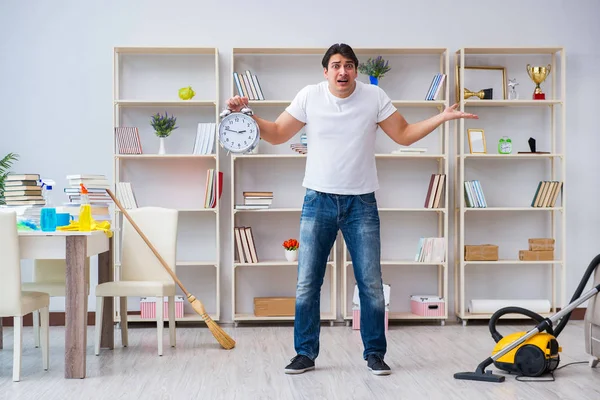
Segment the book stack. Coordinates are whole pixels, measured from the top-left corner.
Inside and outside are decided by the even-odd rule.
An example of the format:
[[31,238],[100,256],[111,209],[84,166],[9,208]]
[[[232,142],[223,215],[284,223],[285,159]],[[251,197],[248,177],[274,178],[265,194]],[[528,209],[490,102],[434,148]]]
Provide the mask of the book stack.
[[446,174],[432,174],[431,176],[429,185],[424,205],[425,208],[439,208],[441,203],[442,196],[445,185]]
[[255,191],[257,192],[249,191],[243,192],[244,200],[244,204],[237,204],[235,208],[241,210],[248,210],[265,209],[270,208],[273,200],[273,192],[265,192]]
[[93,219],[97,221],[111,221],[109,205],[112,203],[112,200],[105,190],[110,188],[110,184],[104,175],[84,174],[75,174],[73,175],[67,175],[68,186],[63,189],[68,198],[69,202],[64,203],[65,211],[72,215],[76,221],[78,219],[80,208],[82,201],[81,189],[80,184],[84,185],[88,192],[88,198],[91,206]]
[[11,206],[42,206],[46,204],[42,194],[42,187],[37,184],[40,179],[40,174],[8,174],[5,179],[3,196],[6,205]]
[[300,143],[294,143],[290,144],[290,148],[295,151],[301,154],[306,154],[307,152],[307,137],[306,133],[302,133],[300,137]]
[[427,148],[417,147],[401,147],[397,149],[392,151],[391,154],[422,154],[426,152],[427,152]]
[[465,197],[466,206],[472,208],[487,208],[487,203],[485,199],[481,185],[478,179],[471,181],[464,181],[465,191],[464,195]]
[[445,257],[446,247],[444,238],[440,237],[423,237],[419,240],[417,252],[415,258],[415,262],[445,262]]
[[239,263],[258,263],[258,260],[255,243],[251,227],[246,227],[242,226],[240,227],[234,227],[234,232],[236,249],[236,258]]

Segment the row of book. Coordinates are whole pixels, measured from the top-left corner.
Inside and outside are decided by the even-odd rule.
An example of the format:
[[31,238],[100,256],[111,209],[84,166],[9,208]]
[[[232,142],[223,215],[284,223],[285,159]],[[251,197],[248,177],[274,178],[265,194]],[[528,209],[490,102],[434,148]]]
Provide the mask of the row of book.
[[445,262],[446,260],[445,253],[446,255],[446,245],[445,238],[441,237],[421,237],[418,244],[417,252],[415,258],[415,262]]
[[446,78],[446,74],[437,73],[433,78],[429,88],[426,95],[425,100],[436,100]]
[[256,249],[255,243],[251,227],[239,226],[241,227],[234,227],[235,245],[235,259],[240,263],[258,263],[259,261],[257,254]]
[[430,180],[428,189],[424,205],[425,208],[439,208],[441,203],[443,193],[445,185],[446,175],[444,174],[431,174]]
[[217,192],[220,199],[222,194],[223,182],[223,172],[217,173],[215,169],[207,169],[207,176],[205,188],[204,208],[215,208],[217,203]]
[[118,154],[143,154],[143,151],[138,129],[137,127],[114,127],[115,132],[116,148]]
[[246,69],[245,73],[241,73],[233,72],[234,81],[238,92],[239,96],[246,97],[250,100],[265,100],[263,92],[256,75],[251,73],[252,72]]
[[216,130],[216,123],[198,123],[196,137],[192,154],[203,155],[213,154],[215,140]]
[[116,186],[116,192],[115,194],[120,204],[126,209],[134,209],[138,207],[136,199],[130,182],[117,182],[115,186]]
[[267,209],[271,206],[273,199],[273,192],[267,191],[244,191],[243,194],[244,200],[244,204],[236,204],[235,208],[241,210],[248,210]]
[[466,206],[472,208],[487,208],[487,203],[479,180],[474,180],[470,181],[464,181],[464,194]]
[[562,181],[540,181],[538,185],[533,199],[531,205],[533,207],[555,207],[556,202],[559,195],[561,191],[563,183]]

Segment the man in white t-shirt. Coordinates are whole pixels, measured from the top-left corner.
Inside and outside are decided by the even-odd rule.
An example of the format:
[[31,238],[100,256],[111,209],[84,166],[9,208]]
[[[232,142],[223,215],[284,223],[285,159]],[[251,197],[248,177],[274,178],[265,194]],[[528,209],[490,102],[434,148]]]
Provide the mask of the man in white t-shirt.
[[[314,369],[314,362],[319,352],[320,314],[320,293],[328,258],[338,231],[341,230],[350,254],[359,291],[361,310],[360,330],[364,348],[363,356],[369,369],[376,375],[387,375],[392,371],[384,361],[387,346],[385,332],[385,306],[380,261],[380,223],[377,204],[374,192],[379,188],[376,169],[374,145],[378,126],[397,144],[409,145],[420,140],[446,121],[461,118],[477,118],[477,116],[458,111],[456,103],[438,115],[410,125],[392,104],[390,99],[380,87],[356,81],[358,60],[352,48],[345,44],[335,44],[328,49],[322,60],[326,81],[304,87],[274,123],[253,115],[260,129],[262,139],[274,145],[285,143],[304,127],[309,148],[303,185],[306,189],[300,221],[298,272],[294,326],[294,346],[297,354],[285,368],[285,373],[296,374]],[[248,104],[248,98],[236,96],[227,101],[228,108],[236,112]]]

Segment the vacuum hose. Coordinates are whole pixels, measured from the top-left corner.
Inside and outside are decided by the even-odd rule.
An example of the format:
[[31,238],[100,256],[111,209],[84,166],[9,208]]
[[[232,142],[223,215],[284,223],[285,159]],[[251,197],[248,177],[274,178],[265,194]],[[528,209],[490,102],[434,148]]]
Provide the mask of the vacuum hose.
[[[546,318],[530,310],[519,307],[507,307],[497,310],[491,317],[489,324],[489,329],[493,339],[497,343],[504,337],[497,331],[496,326],[497,322],[502,315],[515,313],[525,315],[533,319],[539,323],[542,323]],[[582,278],[569,303],[571,303],[580,297],[584,289],[592,275],[600,263],[600,254],[598,254],[590,263]],[[572,312],[568,312],[560,321],[554,329],[551,327],[551,323],[547,324],[546,331],[550,334],[557,338],[568,322]]]

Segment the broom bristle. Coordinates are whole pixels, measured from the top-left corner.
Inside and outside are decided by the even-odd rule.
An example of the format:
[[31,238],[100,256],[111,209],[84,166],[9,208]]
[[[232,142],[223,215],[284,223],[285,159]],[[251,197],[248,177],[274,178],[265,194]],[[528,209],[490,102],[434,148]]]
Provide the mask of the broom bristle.
[[202,303],[192,294],[188,294],[188,300],[192,306],[192,307],[203,319],[206,323],[209,329],[222,347],[226,349],[231,349],[235,347],[235,341],[207,314]]

